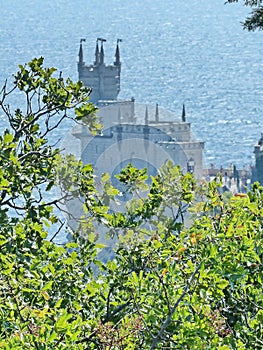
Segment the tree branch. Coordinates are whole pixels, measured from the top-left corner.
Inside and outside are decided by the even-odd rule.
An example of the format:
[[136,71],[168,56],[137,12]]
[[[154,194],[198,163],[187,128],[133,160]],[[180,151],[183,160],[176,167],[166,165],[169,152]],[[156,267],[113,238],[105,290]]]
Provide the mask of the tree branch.
[[178,306],[185,296],[189,290],[194,279],[196,275],[199,271],[200,269],[201,263],[199,263],[188,281],[188,282],[184,288],[184,289],[181,295],[177,300],[174,305],[167,317],[160,330],[156,337],[154,339],[151,346],[150,350],[154,350],[158,344],[162,339],[164,333],[166,329],[170,323],[175,312]]

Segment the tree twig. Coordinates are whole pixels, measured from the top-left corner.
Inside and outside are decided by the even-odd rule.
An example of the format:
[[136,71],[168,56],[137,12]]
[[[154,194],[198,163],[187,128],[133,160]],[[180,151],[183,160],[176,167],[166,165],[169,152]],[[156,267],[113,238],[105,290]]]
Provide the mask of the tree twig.
[[153,340],[150,350],[154,350],[158,344],[162,339],[164,333],[166,329],[170,323],[175,312],[178,306],[185,296],[190,288],[193,281],[196,275],[199,272],[201,264],[200,262],[189,279],[182,293],[175,303],[173,307],[168,315],[166,319],[162,325],[160,330],[156,337]]

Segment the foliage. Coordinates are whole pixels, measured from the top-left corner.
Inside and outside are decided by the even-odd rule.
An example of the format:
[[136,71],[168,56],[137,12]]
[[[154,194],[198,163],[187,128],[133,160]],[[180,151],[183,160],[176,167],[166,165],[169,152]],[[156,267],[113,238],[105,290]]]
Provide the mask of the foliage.
[[[2,93],[1,107],[8,117],[10,130],[5,130],[1,139],[0,265],[0,345],[1,349],[161,349],[261,349],[263,344],[262,259],[263,188],[256,183],[249,194],[224,197],[218,189],[221,185],[220,178],[208,184],[196,181],[190,173],[184,174],[169,162],[163,166],[158,175],[149,181],[146,169],[138,170],[129,165],[118,174],[118,179],[132,196],[123,212],[112,211],[112,206],[120,194],[110,183],[107,174],[101,178],[104,190],[98,194],[95,184],[96,180],[91,165],[83,165],[71,156],[64,158],[48,143],[47,135],[74,110],[78,121],[82,119],[94,130],[97,126],[94,107],[87,102],[89,90],[77,83],[54,77],[55,71],[43,68],[42,58],[31,62],[25,67],[21,67],[15,78],[15,89],[20,89],[26,96],[26,110],[12,113],[5,101],[9,94],[4,86]],[[64,201],[79,196],[83,197],[85,217],[82,227],[73,234],[72,241],[64,245],[54,244],[54,235],[65,227],[53,209],[60,208]],[[119,239],[114,258],[105,263],[97,259],[104,247],[96,242],[96,236],[102,228],[111,235],[117,235]],[[62,187],[62,197],[46,201],[46,195],[58,184]],[[51,226],[53,237],[47,240],[47,231]]]
[[[263,11],[262,0],[243,0],[244,7],[245,6],[247,6],[252,8],[252,12],[250,16],[251,17],[246,18],[245,22],[243,23],[243,27],[248,30],[251,31],[257,30],[262,30],[263,28]],[[239,0],[228,0],[224,3],[234,3],[239,2]]]

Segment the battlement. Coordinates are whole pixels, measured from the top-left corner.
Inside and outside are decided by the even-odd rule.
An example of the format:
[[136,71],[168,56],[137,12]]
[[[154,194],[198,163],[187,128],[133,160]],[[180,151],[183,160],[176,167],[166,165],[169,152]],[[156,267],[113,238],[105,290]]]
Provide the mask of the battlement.
[[[85,39],[80,40],[79,56],[78,67],[79,78],[84,84],[84,85],[92,88],[92,92],[90,96],[90,101],[97,105],[100,105],[100,101],[115,101],[120,91],[120,77],[121,69],[120,54],[119,45],[120,39],[117,40],[117,44],[115,54],[115,60],[112,65],[105,65],[104,58],[104,50],[103,43],[107,41],[102,38],[97,38],[96,46],[95,51],[95,59],[94,64],[90,65],[85,65],[82,44]],[[100,47],[98,46],[100,41]]]
[[183,105],[182,116],[177,118],[174,113],[155,105],[146,105],[135,103],[135,99],[125,100],[118,100],[117,97],[120,90],[120,79],[121,67],[119,45],[120,40],[118,38],[115,54],[115,62],[107,66],[104,61],[104,44],[106,40],[98,37],[96,44],[95,53],[95,61],[88,65],[84,63],[82,42],[86,39],[80,39],[79,60],[78,65],[79,79],[83,81],[85,85],[92,88],[91,101],[99,107],[98,116],[103,128],[100,134],[95,136],[89,133],[87,127],[79,125],[74,128],[72,133],[79,141],[80,152],[83,163],[91,163],[97,173],[112,172],[118,164],[123,166],[124,162],[130,161],[132,164],[150,169],[152,175],[169,159],[175,164],[180,166],[183,172],[189,171],[201,178],[203,170],[203,153],[204,143],[195,139],[191,130],[191,124],[186,119],[185,105]]

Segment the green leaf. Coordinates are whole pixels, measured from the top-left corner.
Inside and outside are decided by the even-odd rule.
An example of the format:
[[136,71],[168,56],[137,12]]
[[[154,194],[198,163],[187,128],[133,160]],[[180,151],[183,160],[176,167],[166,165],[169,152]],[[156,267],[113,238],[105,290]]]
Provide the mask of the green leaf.
[[57,332],[62,332],[66,330],[69,325],[68,321],[71,317],[71,315],[67,313],[68,312],[64,309],[61,315],[55,324],[55,330],[59,331]]
[[44,291],[48,290],[52,290],[53,281],[50,281],[44,285],[41,290]]
[[224,279],[223,279],[218,280],[220,281],[216,280],[216,284],[218,288],[223,289],[225,289],[229,284],[229,282],[228,281]]
[[4,137],[3,139],[5,144],[7,144],[13,141],[14,137],[14,135],[12,134],[6,133],[5,132]]

